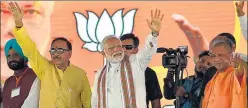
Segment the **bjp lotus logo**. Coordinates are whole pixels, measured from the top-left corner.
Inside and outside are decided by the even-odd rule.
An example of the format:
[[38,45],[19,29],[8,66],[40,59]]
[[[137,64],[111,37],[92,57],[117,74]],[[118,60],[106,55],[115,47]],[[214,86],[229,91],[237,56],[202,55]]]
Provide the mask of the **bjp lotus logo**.
[[130,10],[124,15],[123,14],[123,9],[119,9],[121,10],[116,11],[111,17],[107,11],[108,10],[104,10],[100,16],[99,18],[94,12],[88,11],[87,10],[88,18],[83,15],[83,14],[76,12],[74,13],[76,20],[77,31],[79,36],[85,43],[83,46],[83,48],[93,52],[100,52],[100,44],[104,37],[110,35],[114,35],[118,37],[119,37],[124,34],[131,33],[133,30],[134,24],[134,20],[135,14],[137,10],[136,9]]

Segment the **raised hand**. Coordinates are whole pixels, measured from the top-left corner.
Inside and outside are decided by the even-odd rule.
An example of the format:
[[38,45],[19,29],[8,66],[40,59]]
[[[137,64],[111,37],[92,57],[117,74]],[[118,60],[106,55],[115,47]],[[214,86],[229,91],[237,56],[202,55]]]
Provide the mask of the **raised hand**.
[[160,33],[159,32],[161,28],[161,26],[162,20],[164,15],[162,15],[164,14],[160,15],[160,10],[157,10],[157,8],[154,15],[152,9],[151,12],[151,21],[147,19],[147,22],[149,27],[152,31],[152,32],[156,33]]
[[172,18],[178,25],[185,33],[187,36],[192,37],[201,38],[202,36],[202,35],[198,27],[196,27],[191,24],[190,23],[185,17],[179,14],[174,14],[173,13]]
[[[231,65],[235,68],[234,72],[235,70],[235,75],[239,78],[243,77],[244,74],[245,76],[245,72],[247,75],[247,63],[241,59],[240,55],[238,54],[236,54],[232,56],[231,61]],[[240,85],[241,84],[241,80],[239,80]]]
[[234,54],[231,59],[232,65],[234,67],[237,69],[239,69],[242,63],[242,59],[241,59],[239,54]]
[[240,1],[235,3],[236,7],[237,15],[240,16],[244,16],[245,14],[243,10],[244,5],[244,1]]
[[23,25],[22,21],[24,14],[23,10],[22,10],[16,2],[15,3],[11,2],[9,4],[9,9],[11,12],[13,16],[16,26],[17,27],[22,27]]
[[185,34],[193,50],[194,56],[197,57],[200,53],[201,51],[206,50],[208,49],[209,43],[206,39],[207,38],[203,36],[199,28],[194,26],[183,16],[179,14],[173,14],[172,17],[173,20],[177,23],[180,28]]

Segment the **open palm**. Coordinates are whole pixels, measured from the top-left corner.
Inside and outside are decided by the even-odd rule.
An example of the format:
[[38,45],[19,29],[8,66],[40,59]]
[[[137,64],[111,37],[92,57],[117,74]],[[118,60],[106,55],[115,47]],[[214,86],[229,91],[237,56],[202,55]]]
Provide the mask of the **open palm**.
[[9,4],[9,9],[11,12],[16,23],[16,26],[22,26],[22,21],[24,14],[23,10],[22,10],[16,2],[15,3],[11,2]]
[[147,19],[147,21],[149,28],[153,31],[151,32],[159,33],[159,32],[161,28],[161,23],[164,15],[160,15],[160,10],[157,10],[157,8],[154,15],[152,10],[151,13],[151,21]]
[[194,26],[183,16],[179,14],[173,14],[172,17],[173,20],[177,23],[181,30],[185,33],[186,37],[188,40],[193,50],[194,56],[197,57],[203,50],[207,50],[209,47],[208,42],[206,38],[202,33],[198,27]]
[[236,7],[236,9],[238,16],[243,16],[245,14],[243,10],[244,5],[244,1],[240,1],[235,3]]

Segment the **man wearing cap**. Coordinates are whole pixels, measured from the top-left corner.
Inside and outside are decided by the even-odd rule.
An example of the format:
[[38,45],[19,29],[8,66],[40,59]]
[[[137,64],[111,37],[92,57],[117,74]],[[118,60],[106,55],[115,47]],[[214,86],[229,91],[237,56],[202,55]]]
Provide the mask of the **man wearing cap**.
[[10,76],[5,82],[3,89],[3,107],[6,108],[38,108],[39,98],[40,83],[37,77],[32,69],[27,65],[28,59],[29,58],[25,57],[20,46],[18,44],[16,40],[17,39],[11,39],[6,43],[5,48],[5,54],[7,58],[8,67],[14,71],[14,75]]

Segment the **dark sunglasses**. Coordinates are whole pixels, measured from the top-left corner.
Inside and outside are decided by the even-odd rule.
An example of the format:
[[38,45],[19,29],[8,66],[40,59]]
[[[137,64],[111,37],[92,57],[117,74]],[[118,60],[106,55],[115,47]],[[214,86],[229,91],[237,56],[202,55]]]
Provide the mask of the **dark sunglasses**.
[[57,49],[53,48],[51,50],[50,48],[50,52],[49,50],[50,54],[55,54],[57,51],[58,54],[62,54],[66,51],[70,51],[71,50],[60,48],[55,48]]
[[123,45],[121,46],[127,50],[131,50],[135,47],[132,45]]

